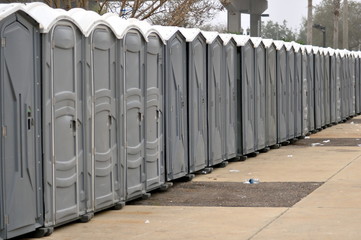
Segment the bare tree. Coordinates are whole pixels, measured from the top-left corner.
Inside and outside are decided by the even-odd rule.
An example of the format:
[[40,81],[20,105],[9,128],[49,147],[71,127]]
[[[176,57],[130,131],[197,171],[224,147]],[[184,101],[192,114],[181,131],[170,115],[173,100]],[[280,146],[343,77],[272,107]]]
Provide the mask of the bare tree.
[[340,8],[340,1],[342,0],[335,0],[333,1],[334,9],[334,14],[333,21],[334,25],[333,30],[333,48],[335,49],[339,48],[338,47],[339,38],[338,40],[339,34],[339,26]]
[[349,47],[349,28],[348,24],[349,18],[348,1],[349,0],[344,0],[343,3],[343,47],[344,49],[348,49]]
[[[212,19],[218,11],[223,10],[224,8],[219,1],[209,0],[115,0],[63,0],[41,0],[46,4],[54,8],[62,8],[68,10],[71,8],[82,8],[95,11],[101,14],[108,12],[116,13],[123,18],[136,18],[140,20],[148,20],[154,24],[189,27],[200,27],[208,24],[207,21]],[[33,0],[3,0],[3,2],[29,2]]]
[[114,2],[110,2],[107,6],[110,11],[118,13],[121,17],[128,18],[135,18],[143,20],[147,19],[154,24],[189,27],[192,26],[201,26],[208,20],[213,18],[218,11],[223,9],[222,5],[212,0],[136,0],[132,1],[124,0]]
[[308,0],[308,9],[307,26],[307,44],[312,45],[313,40],[312,37],[313,18],[313,7],[312,0]]

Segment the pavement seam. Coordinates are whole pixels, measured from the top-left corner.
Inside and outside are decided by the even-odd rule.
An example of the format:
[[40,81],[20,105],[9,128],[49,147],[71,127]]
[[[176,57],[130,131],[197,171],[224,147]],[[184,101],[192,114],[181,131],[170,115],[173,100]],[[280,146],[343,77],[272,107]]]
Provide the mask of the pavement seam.
[[343,167],[340,169],[326,180],[325,183],[328,182],[337,175],[349,166],[356,160],[361,157],[361,154],[357,156],[353,159],[347,164]]
[[256,236],[266,228],[271,225],[271,224],[277,220],[289,211],[292,208],[288,208],[280,214],[271,221],[265,225],[250,237],[246,240],[250,240],[252,239]]

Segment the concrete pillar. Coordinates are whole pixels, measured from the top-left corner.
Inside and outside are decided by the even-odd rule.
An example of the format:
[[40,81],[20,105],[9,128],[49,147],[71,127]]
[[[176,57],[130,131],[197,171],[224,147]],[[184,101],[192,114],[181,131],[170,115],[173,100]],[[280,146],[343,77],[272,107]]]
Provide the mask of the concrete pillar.
[[239,11],[228,11],[228,31],[234,33],[241,33],[241,15]]
[[261,15],[259,14],[250,14],[250,33],[251,37],[258,37],[260,36],[261,20]]

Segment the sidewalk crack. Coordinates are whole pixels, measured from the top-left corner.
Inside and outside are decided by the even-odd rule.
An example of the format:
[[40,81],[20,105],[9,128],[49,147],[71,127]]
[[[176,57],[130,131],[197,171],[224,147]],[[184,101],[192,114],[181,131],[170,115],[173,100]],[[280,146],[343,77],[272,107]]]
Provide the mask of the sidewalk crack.
[[327,182],[333,178],[341,172],[350,165],[356,160],[361,157],[361,154],[359,155],[350,161],[350,162],[340,169],[326,180],[325,182]]
[[250,237],[246,240],[250,240],[252,239],[256,236],[266,228],[269,226],[281,217],[291,209],[292,208],[288,208],[280,214],[275,218],[267,224],[264,226]]

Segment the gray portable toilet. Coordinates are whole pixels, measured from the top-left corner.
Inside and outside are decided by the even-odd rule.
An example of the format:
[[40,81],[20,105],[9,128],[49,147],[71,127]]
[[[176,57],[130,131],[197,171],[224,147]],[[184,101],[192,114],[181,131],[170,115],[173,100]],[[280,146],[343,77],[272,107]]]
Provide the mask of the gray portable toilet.
[[347,79],[346,92],[345,96],[347,96],[347,112],[346,116],[348,119],[351,115],[352,117],[352,105],[353,99],[352,90],[351,92],[353,81],[352,66],[352,56],[350,55],[350,51],[346,50],[346,63],[347,65],[345,70],[347,74]]
[[241,85],[240,90],[239,107],[237,107],[241,109],[240,121],[241,120],[241,137],[239,144],[240,155],[254,154],[257,151],[256,146],[256,133],[255,108],[256,104],[255,87],[255,52],[254,45],[248,37],[240,35],[234,36],[234,38],[239,48],[240,54]]
[[165,171],[164,134],[164,72],[165,68],[164,59],[165,61],[164,52],[165,41],[161,38],[161,34],[151,27],[147,34],[148,41],[146,48],[146,72],[145,76],[146,84],[146,124],[145,128],[146,150],[145,154],[146,184],[146,192],[160,187],[165,186]]
[[221,111],[224,100],[222,93],[222,84],[224,73],[224,66],[223,41],[217,32],[209,32],[203,31],[202,33],[206,39],[207,47],[207,101],[208,105],[207,109],[208,115],[208,166],[214,166],[220,164],[224,161],[224,148],[223,144],[224,140],[224,116]]
[[[322,48],[318,48],[318,52],[320,64],[320,69],[319,74],[320,78],[319,89],[319,106],[320,122],[321,128],[325,128],[326,124],[325,123],[325,105],[324,100],[325,91],[324,87],[325,87],[324,83],[325,75],[325,56],[324,49]],[[317,110],[317,106],[315,109]]]
[[330,114],[331,108],[331,98],[330,93],[331,95],[330,82],[330,59],[331,61],[329,49],[324,48],[323,50],[324,62],[324,66],[323,85],[323,96],[324,116],[324,125],[326,126],[330,126],[331,122],[331,112]]
[[313,47],[314,57],[314,86],[315,86],[314,90],[315,102],[314,100],[315,121],[315,127],[317,130],[321,130],[322,126],[322,122],[323,114],[322,115],[323,106],[321,105],[323,101],[321,100],[322,98],[322,89],[323,77],[322,79],[323,74],[323,70],[322,59],[323,55],[321,52],[319,47]]
[[186,39],[176,27],[171,27],[153,26],[161,34],[163,39],[166,41],[165,52],[165,128],[166,137],[165,138],[166,156],[165,160],[166,166],[166,180],[169,181],[184,177],[193,177],[188,174],[188,118],[187,107],[188,101],[187,97],[186,50]]
[[286,54],[286,79],[287,79],[286,83],[287,107],[287,112],[286,110],[287,118],[286,116],[288,129],[287,130],[287,139],[292,141],[295,137],[295,95],[296,97],[295,90],[295,50],[292,43],[290,42],[285,42]]
[[109,15],[101,16],[92,11],[86,11],[75,7],[68,12],[71,17],[79,24],[85,37],[84,51],[85,55],[84,76],[86,80],[85,91],[86,97],[86,119],[85,123],[86,129],[85,133],[87,168],[87,191],[91,192],[88,201],[88,211],[99,211],[111,207],[121,208],[124,204],[125,198],[125,182],[124,178],[125,174],[124,164],[119,161],[122,157],[123,151],[123,143],[122,139],[123,133],[123,119],[119,113],[123,110],[123,105],[120,100],[123,96],[122,90],[123,84],[123,77],[117,67],[119,65],[120,41],[121,35],[115,35],[117,27],[106,21]]
[[348,50],[345,50],[344,65],[344,96],[345,108],[344,115],[345,119],[348,119],[350,117],[351,111],[351,104],[352,94],[351,96],[350,91],[352,80],[352,79],[350,71],[350,65],[351,63]]
[[44,227],[50,227],[57,226],[80,218],[84,221],[89,220],[93,214],[87,211],[87,200],[90,196],[86,184],[87,167],[85,135],[86,131],[85,125],[86,117],[84,89],[88,89],[83,77],[83,49],[84,45],[83,34],[72,18],[63,10],[53,9],[42,3],[27,4],[28,13],[41,24],[42,40],[42,81],[43,132],[43,160],[44,174],[43,178],[44,186]]
[[335,59],[336,69],[336,78],[335,82],[336,90],[336,97],[335,95],[336,101],[336,123],[338,123],[342,121],[342,111],[341,102],[342,92],[341,79],[343,74],[342,67],[342,54],[340,50],[335,50],[335,55],[336,61]]
[[265,104],[266,114],[266,147],[278,148],[279,146],[277,142],[277,77],[276,72],[277,74],[276,60],[277,62],[276,53],[276,47],[274,44],[272,39],[263,39],[262,41],[266,49],[266,85],[265,83],[266,89],[266,98]]
[[309,109],[308,103],[309,103],[308,99],[309,91],[308,86],[307,65],[307,51],[305,46],[304,45],[300,45],[300,49],[302,65],[302,92],[301,96],[302,96],[302,123],[302,136],[304,136],[308,135],[310,131],[309,128],[308,124],[309,120],[309,112],[308,107]]
[[348,83],[347,83],[349,78],[348,77],[348,73],[347,71],[348,67],[348,63],[347,54],[346,50],[340,50],[341,62],[341,71],[340,80],[341,92],[340,96],[341,108],[341,121],[345,121],[347,117],[348,107],[348,98],[347,93],[348,95],[347,87]]
[[224,154],[224,159],[229,160],[237,158],[237,135],[238,131],[237,124],[237,105],[238,83],[239,79],[237,75],[237,45],[233,38],[232,34],[220,34],[221,39],[222,38],[224,46],[224,59],[225,67],[224,71],[223,94],[224,98],[223,107],[224,121],[225,125]]
[[288,106],[289,96],[287,78],[287,53],[286,48],[283,41],[274,41],[277,51],[277,120],[278,118],[277,125],[277,142],[281,144],[282,143],[288,144],[287,140],[289,140],[288,136],[288,120],[289,112]]
[[350,116],[355,116],[356,112],[356,105],[355,89],[356,85],[355,68],[356,67],[355,56],[353,53],[354,52],[349,52],[349,65],[350,81],[350,89],[349,91],[351,104],[350,102]]
[[361,98],[360,93],[361,95],[360,82],[360,77],[361,72],[360,63],[360,52],[353,52],[353,53],[355,57],[355,112],[356,110],[355,114],[358,115],[361,113],[361,102],[360,100]]
[[295,50],[295,72],[294,93],[294,115],[295,113],[294,122],[294,134],[296,138],[303,136],[304,136],[302,129],[302,125],[303,119],[302,114],[303,110],[302,95],[303,91],[302,88],[303,84],[302,73],[303,53],[302,55],[301,45],[298,44],[294,42],[292,42],[294,50]]
[[255,49],[255,109],[255,120],[256,126],[255,130],[256,140],[256,151],[261,150],[265,152],[269,150],[266,146],[266,102],[268,101],[266,98],[266,49],[263,43],[261,38],[251,38],[251,42],[252,42]]
[[[167,189],[170,184],[165,184],[164,153],[164,66],[164,46],[165,42],[158,30],[154,28],[144,21],[140,21],[135,19],[127,19],[128,24],[124,32],[123,44],[124,48],[124,57],[122,57],[124,69],[125,89],[125,101],[129,100],[126,112],[131,113],[126,115],[127,122],[125,126],[128,132],[130,129],[129,124],[135,116],[139,118],[139,132],[143,127],[143,139],[137,137],[133,147],[129,149],[127,157],[127,179],[128,199],[133,199],[142,196],[149,196],[149,191],[159,188]],[[129,156],[134,154],[137,148],[138,156],[143,156],[143,162],[140,159],[130,162]],[[130,192],[130,181],[138,185],[134,189],[134,196],[129,196]],[[126,134],[130,140],[133,138],[131,132]],[[129,172],[130,168],[134,170],[136,174]],[[127,148],[129,148],[129,141],[127,140]],[[138,114],[134,113],[137,108]],[[117,26],[122,26],[119,22]],[[133,70],[135,66],[138,70]],[[138,166],[133,165],[138,162]],[[142,102],[139,101],[142,96]],[[139,145],[144,145],[144,148]],[[127,81],[129,84],[127,88]],[[139,45],[146,44],[143,46]]]
[[330,59],[330,92],[329,90],[330,96],[330,122],[331,124],[335,124],[337,122],[337,118],[336,114],[337,110],[337,104],[336,95],[337,91],[336,82],[338,71],[337,66],[337,57],[336,52],[334,49],[328,48],[328,51]]
[[129,26],[125,27],[123,34],[121,57],[121,67],[123,71],[124,83],[123,92],[124,90],[124,108],[125,120],[124,127],[126,159],[126,187],[127,191],[126,196],[127,201],[143,196],[146,192],[145,159],[145,121],[146,117],[145,106],[146,102],[145,75],[146,38],[145,33],[136,25],[129,22]]
[[314,56],[313,47],[311,46],[305,46],[306,50],[306,70],[308,94],[307,93],[308,111],[308,128],[310,132],[314,132],[315,130],[315,114],[314,110],[315,98],[314,100],[315,95],[314,93],[315,89],[314,78],[315,78],[314,73]]
[[[180,32],[185,36],[187,44],[187,63],[188,61],[187,70],[188,102],[188,126],[189,130],[188,141],[189,158],[188,156],[189,173],[193,173],[206,168],[208,164],[208,158],[207,115],[207,78],[206,74],[207,70],[207,53],[206,40],[199,29],[195,29],[179,28]],[[206,169],[207,171],[211,171],[211,169]]]
[[41,131],[41,88],[40,75],[41,63],[40,59],[41,45],[38,23],[31,18],[21,4],[7,4],[0,7],[1,29],[0,35],[2,42],[0,53],[1,65],[0,90],[1,102],[0,123],[2,127],[2,136],[0,142],[1,148],[0,171],[0,239],[7,239],[31,232],[43,225],[43,210],[42,167],[41,160],[42,156]]

